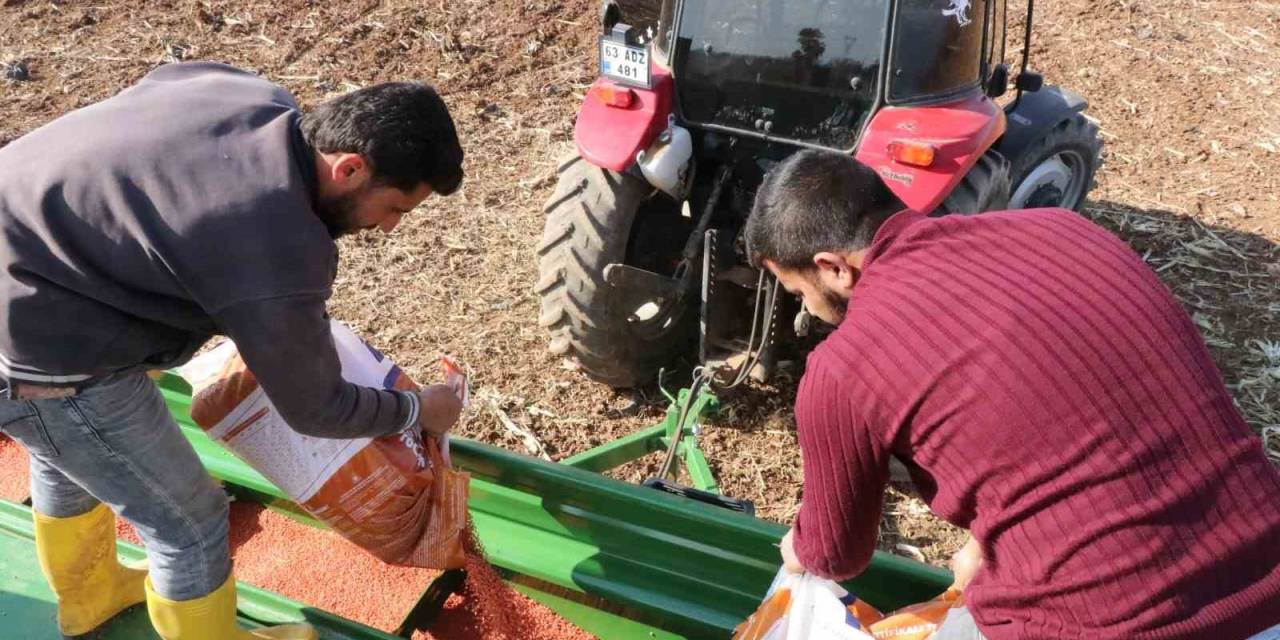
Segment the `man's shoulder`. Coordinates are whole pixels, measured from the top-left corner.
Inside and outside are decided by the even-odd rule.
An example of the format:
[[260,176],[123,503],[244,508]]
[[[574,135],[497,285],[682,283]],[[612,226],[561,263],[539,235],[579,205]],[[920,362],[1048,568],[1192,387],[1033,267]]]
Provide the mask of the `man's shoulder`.
[[223,75],[241,78],[259,78],[251,72],[226,64],[212,61],[191,61],[173,63],[160,65],[145,75],[143,81],[155,81],[164,82],[181,80],[204,76],[212,76]]
[[233,203],[224,209],[210,209],[188,219],[186,228],[167,241],[164,251],[172,266],[181,270],[180,277],[193,291],[201,294],[202,304],[211,311],[239,300],[319,293],[327,294],[336,276],[337,245],[312,210],[310,200],[295,189],[278,189],[261,192],[256,197]]
[[1046,225],[1088,233],[1107,234],[1106,230],[1078,212],[1068,209],[1056,208],[1041,208],[997,211],[965,217],[981,225],[999,226],[1012,229],[1042,229]]
[[937,287],[952,282],[957,274],[970,271],[975,262],[987,265],[1028,259],[1029,255],[1067,257],[1105,247],[1111,252],[1124,243],[1106,229],[1074,211],[1058,208],[1043,208],[987,212],[973,215],[952,215],[937,217],[917,217],[909,224],[897,229],[890,240],[874,250],[863,278],[869,285],[861,293],[871,299],[902,287]]
[[839,326],[809,353],[806,360],[805,375],[813,379],[821,378],[829,379],[827,386],[833,385],[843,391],[861,377],[855,370],[859,365],[858,353],[865,350],[866,333],[853,318],[847,318]]
[[1077,212],[1061,208],[1037,208],[993,211],[969,215],[956,214],[943,216],[916,217],[898,233],[899,240],[928,239],[960,235],[978,234],[991,229],[1015,230],[1037,228],[1046,223],[1099,231],[1105,230]]
[[[827,422],[835,416],[855,416],[861,425],[881,424],[885,416],[893,414],[891,390],[898,373],[884,369],[880,363],[869,362],[859,357],[858,345],[834,333],[807,356],[805,371],[796,395],[795,406],[798,421],[810,425],[825,423],[828,427],[835,426]],[[820,420],[814,416],[827,416]]]
[[296,101],[284,87],[251,72],[221,63],[209,61],[195,61],[166,64],[158,67],[143,77],[136,86],[148,88],[157,88],[169,86],[182,91],[189,91],[203,86],[216,91],[231,88],[247,91],[261,92],[296,107]]
[[928,375],[926,368],[935,364],[955,336],[944,320],[948,307],[948,297],[928,295],[931,287],[945,286],[945,265],[914,265],[905,269],[897,269],[887,260],[878,271],[856,287],[843,320],[809,355],[806,367],[832,377],[842,393],[853,393],[860,389],[880,389],[901,377]]
[[996,230],[1006,236],[1024,233],[1040,235],[1045,228],[1052,228],[1074,233],[1107,235],[1106,230],[1079,213],[1068,209],[1058,208],[1024,209],[996,211],[964,216],[948,216],[936,219],[946,232],[957,233],[971,232],[975,234]]

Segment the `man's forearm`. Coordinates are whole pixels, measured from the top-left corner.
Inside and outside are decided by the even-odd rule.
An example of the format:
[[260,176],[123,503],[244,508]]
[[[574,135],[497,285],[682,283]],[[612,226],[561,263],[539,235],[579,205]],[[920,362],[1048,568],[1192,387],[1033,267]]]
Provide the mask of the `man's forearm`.
[[806,482],[806,494],[793,528],[793,542],[796,561],[810,573],[831,579],[840,580],[851,578],[861,573],[869,563],[874,551],[878,532],[880,500],[870,499],[865,512],[847,513],[844,504],[833,495],[810,490],[811,484]]
[[421,410],[420,401],[414,393],[379,389],[352,384],[343,378],[322,298],[300,296],[245,302],[224,309],[217,316],[261,386],[288,424],[299,433],[319,437],[348,439],[389,435],[415,423]]
[[413,392],[375,389],[342,381],[327,391],[323,388],[301,389],[294,385],[273,385],[270,380],[259,377],[259,382],[281,414],[294,430],[309,436],[339,439],[379,437],[396,433],[416,423],[421,409],[419,398]]

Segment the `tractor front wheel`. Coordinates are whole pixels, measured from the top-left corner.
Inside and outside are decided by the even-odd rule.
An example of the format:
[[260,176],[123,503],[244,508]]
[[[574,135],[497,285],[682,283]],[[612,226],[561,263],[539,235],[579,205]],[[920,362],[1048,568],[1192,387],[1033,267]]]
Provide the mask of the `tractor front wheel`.
[[1102,143],[1098,125],[1084,114],[1077,113],[1056,126],[1048,135],[1033,144],[1017,157],[1012,159],[1013,191],[1009,205],[1011,209],[1059,207],[1077,211],[1081,210],[1101,162]]
[[605,267],[618,262],[670,277],[676,271],[684,244],[693,229],[692,221],[681,215],[681,205],[639,178],[596,167],[575,155],[560,165],[558,186],[544,209],[547,214],[543,237],[538,247],[540,277],[536,289],[541,298],[540,324],[550,331],[550,352],[574,359],[587,374],[616,388],[634,387],[650,382],[661,368],[690,347],[696,337],[697,321],[696,296],[670,300],[614,286],[604,280]]

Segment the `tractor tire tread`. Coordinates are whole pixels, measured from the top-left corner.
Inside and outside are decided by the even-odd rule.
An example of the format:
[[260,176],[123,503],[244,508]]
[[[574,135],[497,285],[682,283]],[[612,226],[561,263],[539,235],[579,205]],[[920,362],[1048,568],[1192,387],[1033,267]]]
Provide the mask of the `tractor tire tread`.
[[1097,174],[1105,159],[1103,152],[1104,147],[1098,121],[1082,112],[1077,112],[1056,125],[1050,132],[1030,146],[1017,158],[1011,164],[1012,185],[1018,185],[1025,176],[1050,150],[1074,141],[1081,143],[1079,150],[1085,153],[1086,160],[1090,165],[1090,172],[1083,196],[1075,211],[1082,210],[1089,194],[1096,185]]
[[656,359],[663,351],[660,345],[647,345],[626,334],[626,315],[617,307],[609,285],[603,280],[606,265],[623,260],[632,223],[640,203],[653,191],[648,184],[633,177],[596,167],[575,155],[558,164],[559,181],[545,208],[547,217],[543,236],[537,247],[539,278],[534,290],[541,297],[540,325],[549,330],[548,350],[554,355],[572,358],[590,376],[615,387],[633,387],[648,381],[656,370]]
[[992,148],[983,154],[951,193],[935,211],[933,215],[960,214],[972,214],[1000,210],[1007,207],[1010,195],[1010,162]]

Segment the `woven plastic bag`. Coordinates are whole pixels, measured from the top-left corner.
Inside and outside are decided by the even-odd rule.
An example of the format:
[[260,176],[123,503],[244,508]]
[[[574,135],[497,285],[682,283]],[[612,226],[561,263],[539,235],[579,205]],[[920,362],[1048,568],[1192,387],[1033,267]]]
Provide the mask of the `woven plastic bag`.
[[[347,539],[387,563],[439,569],[461,568],[466,562],[463,547],[469,474],[453,470],[448,458],[448,438],[424,437],[416,424],[396,434],[374,439],[326,439],[301,435],[287,425],[238,354],[233,343],[228,342],[194,360],[178,371],[196,390],[190,414],[206,433],[272,482],[308,512]],[[389,360],[340,323],[330,323],[344,379],[355,384],[384,389],[413,390],[418,386]],[[446,382],[466,401],[467,383],[458,366],[446,358],[441,362]]]
[[886,615],[880,620],[870,625],[869,630],[877,640],[925,640],[932,637],[951,609],[964,606],[963,598],[960,591],[951,589],[931,600],[901,608]]
[[854,596],[834,582],[808,574],[793,574],[784,570],[779,571],[762,604],[756,612],[735,629],[733,640],[872,640],[868,626],[882,617],[879,611]]
[[832,581],[807,574],[793,574],[780,570],[761,605],[756,612],[736,628],[733,640],[926,640],[933,635],[951,608],[964,605],[960,591],[950,590],[929,601],[905,607],[886,615]]

